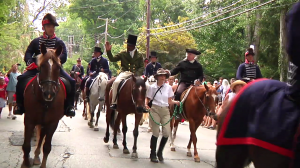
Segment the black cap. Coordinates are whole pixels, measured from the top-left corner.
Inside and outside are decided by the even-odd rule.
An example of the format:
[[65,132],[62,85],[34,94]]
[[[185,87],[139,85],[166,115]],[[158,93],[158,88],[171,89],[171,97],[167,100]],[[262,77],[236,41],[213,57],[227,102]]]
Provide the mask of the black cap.
[[49,24],[53,24],[55,26],[59,26],[59,25],[56,20],[56,17],[49,13],[47,13],[44,17],[42,21],[42,24],[43,26]]
[[157,53],[155,51],[151,51],[150,56],[151,57],[156,57],[157,59]]
[[137,38],[138,37],[134,35],[130,35],[129,33],[128,37],[127,42],[128,45],[132,45],[136,46]]
[[197,49],[186,49],[187,54],[188,53],[192,53],[196,55],[200,55],[201,53],[202,52],[195,50]]
[[102,52],[100,47],[95,47],[94,50],[94,52],[99,52],[104,53]]

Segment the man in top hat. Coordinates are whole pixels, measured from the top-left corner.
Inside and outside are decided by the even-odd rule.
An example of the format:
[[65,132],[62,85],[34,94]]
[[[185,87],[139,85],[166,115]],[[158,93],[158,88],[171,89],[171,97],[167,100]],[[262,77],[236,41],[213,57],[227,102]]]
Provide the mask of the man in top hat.
[[[176,100],[180,101],[181,93],[182,95],[183,91],[187,89],[190,85],[194,84],[195,79],[196,80],[199,80],[201,83],[203,80],[204,75],[203,72],[202,65],[196,60],[196,56],[201,54],[200,52],[195,49],[186,49],[186,53],[187,57],[182,61],[179,62],[177,66],[173,69],[170,72],[172,76],[177,74],[180,73],[181,73],[181,75],[180,82],[179,82],[177,90],[175,94],[175,100]],[[180,116],[176,116],[176,118],[180,119]]]
[[86,83],[86,98],[87,102],[89,102],[90,88],[91,84],[94,79],[99,73],[100,72],[109,73],[109,69],[108,60],[106,58],[102,57],[103,52],[102,52],[100,47],[95,47],[94,50],[94,57],[90,63],[91,63],[91,65],[89,75],[90,76]]
[[82,79],[82,78],[84,74],[84,68],[81,64],[81,60],[79,57],[77,60],[77,65],[73,65],[71,72],[72,71],[80,73],[79,74],[80,79]]
[[[144,67],[143,64],[143,58],[141,54],[139,54],[136,48],[137,36],[131,35],[129,35],[127,41],[127,51],[124,51],[114,56],[112,55],[111,50],[112,47],[109,42],[106,42],[105,47],[106,47],[107,55],[110,61],[113,62],[121,61],[121,72],[118,76],[114,82],[112,87],[113,89],[112,95],[113,94],[111,107],[110,108],[115,110],[117,107],[117,101],[116,99],[118,86],[119,84],[122,80],[127,78],[133,74],[138,75],[142,75]],[[146,109],[143,110],[146,111]]]
[[152,76],[152,75],[156,74],[156,71],[160,68],[162,68],[161,64],[157,62],[157,53],[155,51],[151,51],[150,58],[151,60],[151,64],[150,62],[146,67],[146,69],[144,75],[148,77]]
[[[17,105],[14,110],[14,114],[21,115],[24,113],[23,96],[26,84],[25,82],[27,78],[34,76],[39,72],[37,68],[36,60],[37,61],[36,57],[41,53],[40,48],[40,44],[44,44],[47,49],[54,49],[60,45],[64,48],[60,56],[59,55],[61,64],[65,63],[67,59],[67,50],[65,45],[63,41],[57,37],[54,32],[55,31],[55,27],[60,25],[56,22],[56,18],[53,15],[48,13],[44,17],[42,21],[42,28],[44,31],[43,35],[31,41],[25,53],[24,60],[27,66],[27,71],[18,77],[18,82],[16,88],[16,99]],[[60,75],[69,81],[71,86],[71,92],[67,96],[65,103],[65,115],[70,117],[75,116],[74,104],[75,84],[75,80],[68,75],[62,68],[60,71]]]

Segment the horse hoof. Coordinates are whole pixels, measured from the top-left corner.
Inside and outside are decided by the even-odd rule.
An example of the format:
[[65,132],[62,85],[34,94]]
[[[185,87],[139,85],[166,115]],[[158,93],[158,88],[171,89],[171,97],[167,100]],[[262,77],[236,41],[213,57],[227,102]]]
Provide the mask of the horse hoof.
[[119,149],[118,145],[113,145],[113,149]]
[[130,154],[129,150],[127,149],[123,149],[123,154]]
[[171,147],[171,151],[176,151],[175,148],[176,147]]
[[192,153],[191,152],[187,152],[187,155],[188,157],[192,157]]
[[99,129],[100,128],[96,127],[95,126],[94,131],[99,131]]
[[23,161],[23,164],[22,162],[21,168],[29,168],[33,166],[33,159],[31,158],[29,158],[29,166],[26,166]]
[[40,158],[39,157],[35,157],[33,161],[33,165],[40,165],[41,163]]
[[200,163],[200,159],[201,158],[197,157],[193,159],[196,160],[194,161]]
[[88,122],[88,126],[91,128],[94,128],[94,126],[92,122]]
[[86,120],[88,120],[88,118],[83,119]]
[[137,159],[138,158],[138,154],[136,153],[132,153],[131,158],[133,159]]

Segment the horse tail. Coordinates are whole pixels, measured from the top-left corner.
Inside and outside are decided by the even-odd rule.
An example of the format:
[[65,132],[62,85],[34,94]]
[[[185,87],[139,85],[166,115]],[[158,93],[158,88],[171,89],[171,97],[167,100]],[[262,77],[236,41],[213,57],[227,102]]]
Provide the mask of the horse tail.
[[116,111],[114,110],[111,111],[111,116],[110,123],[109,123],[112,129],[114,129],[115,123],[115,121]]

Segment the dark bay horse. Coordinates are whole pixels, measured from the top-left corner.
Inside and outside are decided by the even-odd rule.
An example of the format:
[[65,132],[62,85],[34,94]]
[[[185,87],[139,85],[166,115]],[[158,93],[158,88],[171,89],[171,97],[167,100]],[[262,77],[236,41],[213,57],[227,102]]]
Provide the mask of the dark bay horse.
[[51,145],[52,137],[58,125],[59,121],[64,115],[64,100],[66,96],[65,91],[62,85],[60,78],[60,70],[61,66],[59,56],[62,51],[62,47],[60,46],[55,50],[50,49],[46,49],[45,45],[41,44],[40,50],[42,54],[38,56],[38,65],[40,72],[37,76],[32,79],[28,85],[24,93],[24,102],[25,110],[24,123],[25,127],[24,132],[24,142],[22,148],[24,153],[23,162],[21,168],[28,168],[32,165],[30,157],[31,144],[30,144],[32,135],[34,131],[35,126],[41,125],[42,127],[39,140],[38,145],[35,151],[34,164],[40,164],[40,160],[39,156],[41,148],[42,143],[45,137],[43,148],[44,157],[42,161],[41,168],[46,168],[46,164],[48,156],[51,150]]
[[82,80],[80,79],[79,74],[78,72],[72,71],[71,70],[70,75],[74,80],[75,78],[75,91],[76,89],[75,98],[75,108],[77,111],[77,106],[80,94],[80,85]]
[[[189,122],[190,134],[191,132],[189,142],[187,146],[187,156],[192,157],[191,148],[191,143],[193,143],[194,147],[194,158],[195,162],[200,162],[200,158],[198,154],[196,144],[197,144],[197,140],[196,133],[197,129],[203,121],[203,117],[209,112],[214,112],[215,108],[216,108],[215,97],[217,96],[217,92],[216,91],[219,87],[215,88],[211,85],[209,85],[203,84],[205,85],[197,86],[190,86],[190,90],[186,98],[183,103],[183,115]],[[174,141],[176,137],[176,133],[180,120],[176,120],[174,118],[172,122],[171,120],[171,133],[170,138],[171,144],[170,144],[172,152],[173,151],[175,151]],[[173,113],[172,109],[175,109],[171,106],[170,111],[172,111],[171,116]],[[173,127],[174,125],[174,131],[172,135],[172,133]]]
[[226,107],[222,110],[218,120],[217,146],[216,155],[217,168],[242,168],[248,165],[252,162],[256,168],[300,168],[300,101],[292,97],[289,91],[291,87],[285,83],[274,80],[261,79],[247,84]]
[[[118,149],[117,138],[117,133],[119,129],[121,120],[122,121],[123,145],[123,153],[128,154],[130,153],[127,147],[126,136],[127,131],[126,116],[131,113],[135,113],[135,127],[133,131],[134,139],[133,151],[131,157],[134,159],[138,158],[137,151],[137,140],[139,132],[138,133],[139,124],[143,114],[142,111],[143,107],[145,106],[146,88],[145,82],[147,81],[147,78],[141,79],[140,77],[136,77],[132,75],[127,81],[121,90],[118,99],[118,103],[117,110],[118,112],[116,118],[115,115],[116,112],[111,110],[110,108],[107,108],[106,114],[106,121],[107,125],[106,130],[106,134],[104,138],[104,142],[107,143],[109,140],[109,125],[111,125],[114,131],[113,146],[114,149]],[[107,107],[109,107],[111,102],[112,97],[111,92],[111,87],[115,79],[115,77],[108,82],[105,95],[106,96],[105,101]]]

